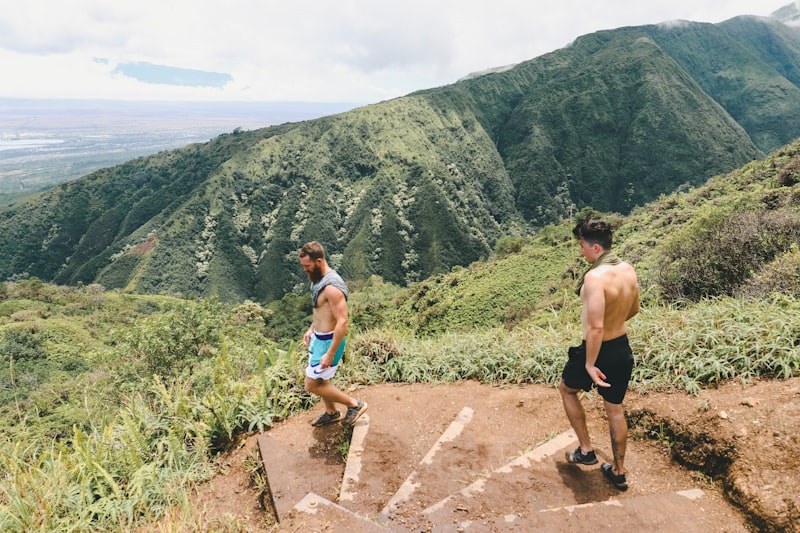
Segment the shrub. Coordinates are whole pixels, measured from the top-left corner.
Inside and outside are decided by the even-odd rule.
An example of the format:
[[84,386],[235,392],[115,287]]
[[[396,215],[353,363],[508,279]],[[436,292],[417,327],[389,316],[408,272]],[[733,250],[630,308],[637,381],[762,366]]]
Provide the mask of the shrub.
[[789,210],[747,212],[729,215],[721,211],[715,211],[688,230],[675,236],[667,246],[659,277],[659,281],[667,298],[675,300],[685,298],[696,301],[704,297],[731,295],[766,263],[790,249],[791,245],[800,239],[800,216]]
[[503,236],[496,242],[494,252],[499,257],[503,257],[520,252],[525,243],[525,238],[517,236]]
[[763,298],[776,292],[800,298],[800,248],[795,244],[789,252],[779,257],[774,261],[766,265],[737,291],[737,296],[752,298]]
[[31,361],[45,358],[46,354],[41,345],[42,341],[41,334],[36,331],[29,328],[16,328],[12,329],[8,329],[4,332],[2,345],[0,343],[0,353],[4,354],[5,358],[12,357],[14,361]]
[[312,312],[310,295],[301,296],[291,293],[287,293],[279,300],[271,302],[266,308],[272,313],[266,318],[265,335],[277,341],[289,341],[300,338],[310,325]]
[[220,322],[217,302],[212,301],[182,302],[161,313],[148,316],[135,325],[125,337],[125,349],[130,349],[135,356],[143,360],[149,371],[161,375],[171,375],[185,364],[191,364],[195,358],[206,356],[214,352],[220,340]]

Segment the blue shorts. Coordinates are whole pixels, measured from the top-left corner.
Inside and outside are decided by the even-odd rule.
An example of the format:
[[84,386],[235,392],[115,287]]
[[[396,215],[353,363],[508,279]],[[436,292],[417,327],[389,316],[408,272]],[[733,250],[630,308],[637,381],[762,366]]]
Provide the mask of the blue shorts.
[[340,362],[346,346],[346,336],[342,341],[335,355],[331,366],[324,369],[320,369],[320,362],[322,357],[328,350],[333,340],[333,332],[327,333],[319,333],[314,330],[309,343],[309,361],[305,373],[308,378],[317,379],[329,380],[333,378]]
[[[626,393],[634,364],[634,357],[628,341],[627,334],[620,337],[603,342],[595,365],[607,376],[605,380],[612,387],[597,387],[598,393],[608,402],[614,404],[621,404]],[[585,341],[579,346],[569,348],[568,352],[569,358],[562,372],[562,380],[567,387],[574,389],[590,390],[594,384],[585,367],[586,362]]]

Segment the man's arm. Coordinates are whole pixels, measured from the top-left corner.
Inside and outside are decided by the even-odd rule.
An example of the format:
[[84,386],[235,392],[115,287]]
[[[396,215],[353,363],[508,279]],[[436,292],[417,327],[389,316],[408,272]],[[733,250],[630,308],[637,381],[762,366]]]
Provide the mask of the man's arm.
[[338,289],[332,286],[328,286],[322,289],[330,309],[335,324],[333,332],[333,338],[329,348],[325,355],[321,358],[321,368],[327,368],[331,365],[338,350],[348,331],[349,322],[347,300],[342,292]]
[[596,385],[604,387],[611,387],[605,380],[606,377],[600,369],[595,366],[603,340],[605,311],[605,293],[601,278],[590,271],[586,276],[581,293],[581,298],[584,309],[582,314],[583,320],[583,334],[586,345],[586,370]]

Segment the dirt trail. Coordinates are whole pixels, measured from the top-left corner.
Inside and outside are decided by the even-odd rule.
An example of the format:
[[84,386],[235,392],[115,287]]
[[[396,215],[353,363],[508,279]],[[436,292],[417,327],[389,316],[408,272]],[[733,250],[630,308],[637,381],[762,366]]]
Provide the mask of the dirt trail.
[[[276,425],[261,438],[270,438],[269,477],[281,522],[275,525],[271,512],[259,509],[258,497],[240,463],[257,449],[257,436],[252,436],[227,460],[228,468],[199,493],[195,506],[206,524],[234,522],[247,531],[295,531],[312,526],[302,514],[287,512],[311,492],[375,522],[386,516],[387,505],[412,474],[415,487],[399,508],[391,508],[392,531],[443,531],[471,519],[475,532],[499,529],[498,521],[524,506],[549,508],[552,514],[569,508],[568,519],[558,518],[566,532],[596,521],[592,506],[610,502],[619,516],[614,526],[637,530],[638,517],[647,509],[660,509],[668,525],[677,526],[682,511],[672,511],[668,500],[649,501],[661,495],[702,493],[701,514],[690,523],[700,532],[712,524],[717,531],[799,531],[800,515],[797,448],[800,425],[800,379],[744,385],[733,383],[693,396],[679,393],[629,394],[625,403],[631,429],[627,458],[629,490],[623,493],[611,487],[596,468],[564,464],[563,450],[549,459],[550,470],[511,472],[501,481],[486,481],[482,500],[452,500],[449,508],[420,516],[432,504],[453,495],[569,429],[556,389],[537,385],[499,387],[469,382],[450,384],[384,384],[351,390],[352,394],[369,402],[369,428],[364,439],[360,470],[348,493],[348,501],[339,501],[345,467],[342,444],[353,432],[338,425],[315,429],[308,424],[319,412],[320,406]],[[601,401],[597,396],[584,399],[593,441],[601,461],[609,458],[608,432]],[[432,465],[421,463],[466,407],[473,412],[457,438],[444,442]],[[319,531],[348,530],[343,517],[326,521]],[[550,515],[538,513],[536,521]],[[604,517],[612,506],[604,505]]]

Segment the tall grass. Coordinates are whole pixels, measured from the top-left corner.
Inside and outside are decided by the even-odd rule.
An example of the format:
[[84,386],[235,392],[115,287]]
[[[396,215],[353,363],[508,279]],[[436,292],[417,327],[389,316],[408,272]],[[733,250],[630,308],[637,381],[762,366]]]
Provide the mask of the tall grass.
[[[682,390],[695,394],[703,387],[734,379],[749,381],[760,377],[787,378],[800,375],[800,299],[777,295],[768,300],[749,301],[730,298],[703,301],[697,304],[644,307],[639,315],[629,322],[629,336],[636,360],[631,384],[639,390]],[[551,316],[534,316],[529,325],[509,330],[500,327],[461,334],[446,334],[433,339],[419,339],[397,331],[373,331],[352,342],[348,379],[371,383],[385,381],[408,382],[445,382],[469,379],[497,383],[532,383],[557,384],[566,358],[566,347],[580,343],[580,330],[575,322],[562,320],[561,316],[574,317],[574,302],[556,311],[547,311]],[[546,323],[544,327],[532,325]]]
[[760,377],[787,378],[800,375],[800,301],[792,297],[776,295],[767,300],[744,300],[729,298],[704,301],[696,305],[644,308],[640,318],[634,321],[631,335],[633,347],[638,359],[633,378],[635,385],[645,389],[681,388],[694,394],[704,386],[717,384],[723,380],[735,379],[747,382]]
[[76,427],[68,440],[25,444],[8,441],[0,444],[0,532],[127,531],[161,516],[171,508],[188,506],[190,491],[214,474],[213,458],[216,453],[229,447],[242,432],[266,429],[277,418],[308,408],[309,400],[303,389],[293,345],[289,350],[264,350],[258,357],[263,363],[245,380],[241,380],[239,368],[232,364],[224,345],[211,370],[213,378],[207,387],[195,388],[190,381],[174,380],[167,382],[156,376],[147,390],[126,397],[113,423],[86,431]]

